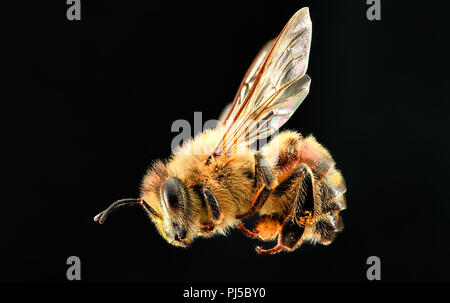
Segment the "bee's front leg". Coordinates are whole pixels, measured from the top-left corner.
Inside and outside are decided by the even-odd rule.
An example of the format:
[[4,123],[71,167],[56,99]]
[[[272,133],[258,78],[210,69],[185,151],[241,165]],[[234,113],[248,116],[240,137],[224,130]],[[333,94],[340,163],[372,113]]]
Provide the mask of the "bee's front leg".
[[201,191],[206,205],[207,221],[201,223],[198,231],[200,235],[204,235],[205,236],[211,234],[214,230],[216,226],[222,222],[224,216],[221,210],[220,205],[214,193],[208,187],[204,187]]
[[273,171],[268,162],[260,153],[255,153],[255,171],[256,185],[259,189],[253,198],[250,208],[245,213],[236,215],[236,219],[243,219],[248,217],[259,211],[267,200],[270,195],[274,189],[278,184],[278,182]]

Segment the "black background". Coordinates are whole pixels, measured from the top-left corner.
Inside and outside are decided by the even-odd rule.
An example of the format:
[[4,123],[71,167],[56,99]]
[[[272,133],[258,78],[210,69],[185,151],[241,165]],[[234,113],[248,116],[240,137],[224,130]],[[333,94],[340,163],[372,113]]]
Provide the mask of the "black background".
[[[28,1],[5,13],[13,18],[4,39],[8,68],[4,69],[1,115],[2,191],[0,218],[1,238],[0,281],[66,281],[66,258],[73,255],[81,258],[82,281],[112,282],[349,282],[366,281],[367,257],[380,256],[382,281],[449,281],[450,268],[448,175],[449,69],[448,61],[449,7],[444,2],[382,1],[382,21],[367,21],[367,1],[298,1],[247,2],[211,1],[206,3],[154,1],[82,1],[82,21],[67,21],[65,1]],[[344,212],[345,229],[330,246],[304,245],[293,253],[259,257],[253,250],[258,243],[234,231],[228,236],[196,240],[188,250],[169,246],[158,234],[141,209],[131,208],[115,213],[104,226],[93,223],[92,217],[118,198],[139,196],[139,184],[146,169],[154,159],[168,157],[173,136],[170,127],[176,119],[194,120],[194,111],[202,111],[204,121],[217,118],[225,104],[231,101],[247,68],[260,47],[278,34],[292,15],[303,6],[309,6],[313,25],[313,39],[308,73],[312,79],[311,90],[306,100],[285,127],[313,135],[329,149],[347,181],[348,210]]]

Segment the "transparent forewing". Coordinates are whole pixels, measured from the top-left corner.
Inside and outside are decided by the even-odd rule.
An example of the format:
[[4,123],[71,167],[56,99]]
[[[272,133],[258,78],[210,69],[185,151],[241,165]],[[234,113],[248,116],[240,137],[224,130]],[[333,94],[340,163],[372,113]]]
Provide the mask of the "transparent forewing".
[[[310,78],[305,73],[307,69],[311,40],[312,26],[308,9],[304,7],[292,17],[275,41],[265,57],[259,56],[255,60],[244,79],[228,114],[223,122],[226,130],[221,142],[214,153],[229,153],[242,144],[249,145],[258,139],[269,136],[279,129],[293,114],[309,92]],[[257,63],[258,59],[262,60],[259,69]]]
[[258,73],[267,56],[273,45],[274,40],[270,40],[260,50],[250,66],[247,71],[241,83],[232,103],[228,104],[220,116],[219,121],[221,123],[225,123],[225,121],[231,117],[234,117],[242,104],[243,100],[245,100],[252,86],[257,78]]
[[[264,138],[270,136],[284,124],[288,120],[303,101],[309,91],[310,80],[309,76],[306,75],[293,83],[290,87],[285,89],[285,91],[296,90],[297,92],[292,95],[284,97],[282,95],[280,98],[285,100],[268,107],[264,112],[265,116],[255,124],[258,126],[258,131],[254,131],[247,135],[247,138],[251,139],[251,143],[255,140]],[[287,96],[290,93],[286,93]],[[239,140],[240,143],[243,140]]]

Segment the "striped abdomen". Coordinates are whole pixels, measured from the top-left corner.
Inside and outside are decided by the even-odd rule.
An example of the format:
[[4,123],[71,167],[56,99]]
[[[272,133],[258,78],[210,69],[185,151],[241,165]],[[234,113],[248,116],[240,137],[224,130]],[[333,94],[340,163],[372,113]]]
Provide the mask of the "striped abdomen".
[[299,145],[300,162],[309,167],[313,175],[314,195],[314,212],[315,226],[308,234],[307,239],[314,242],[319,242],[323,244],[329,244],[334,238],[337,232],[343,230],[343,223],[339,212],[346,208],[345,194],[346,190],[345,182],[339,170],[335,169],[335,163],[328,151],[323,147],[312,137],[306,137]]

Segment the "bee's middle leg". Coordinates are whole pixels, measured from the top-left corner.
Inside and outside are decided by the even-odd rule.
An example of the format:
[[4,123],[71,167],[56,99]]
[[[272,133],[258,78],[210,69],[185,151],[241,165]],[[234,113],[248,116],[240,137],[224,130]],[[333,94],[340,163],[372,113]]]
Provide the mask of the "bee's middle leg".
[[278,186],[278,182],[273,171],[268,162],[259,152],[255,156],[255,171],[256,185],[259,189],[253,198],[250,208],[245,213],[236,215],[236,219],[243,219],[248,217],[259,211],[267,200],[270,195],[273,191],[276,186]]

